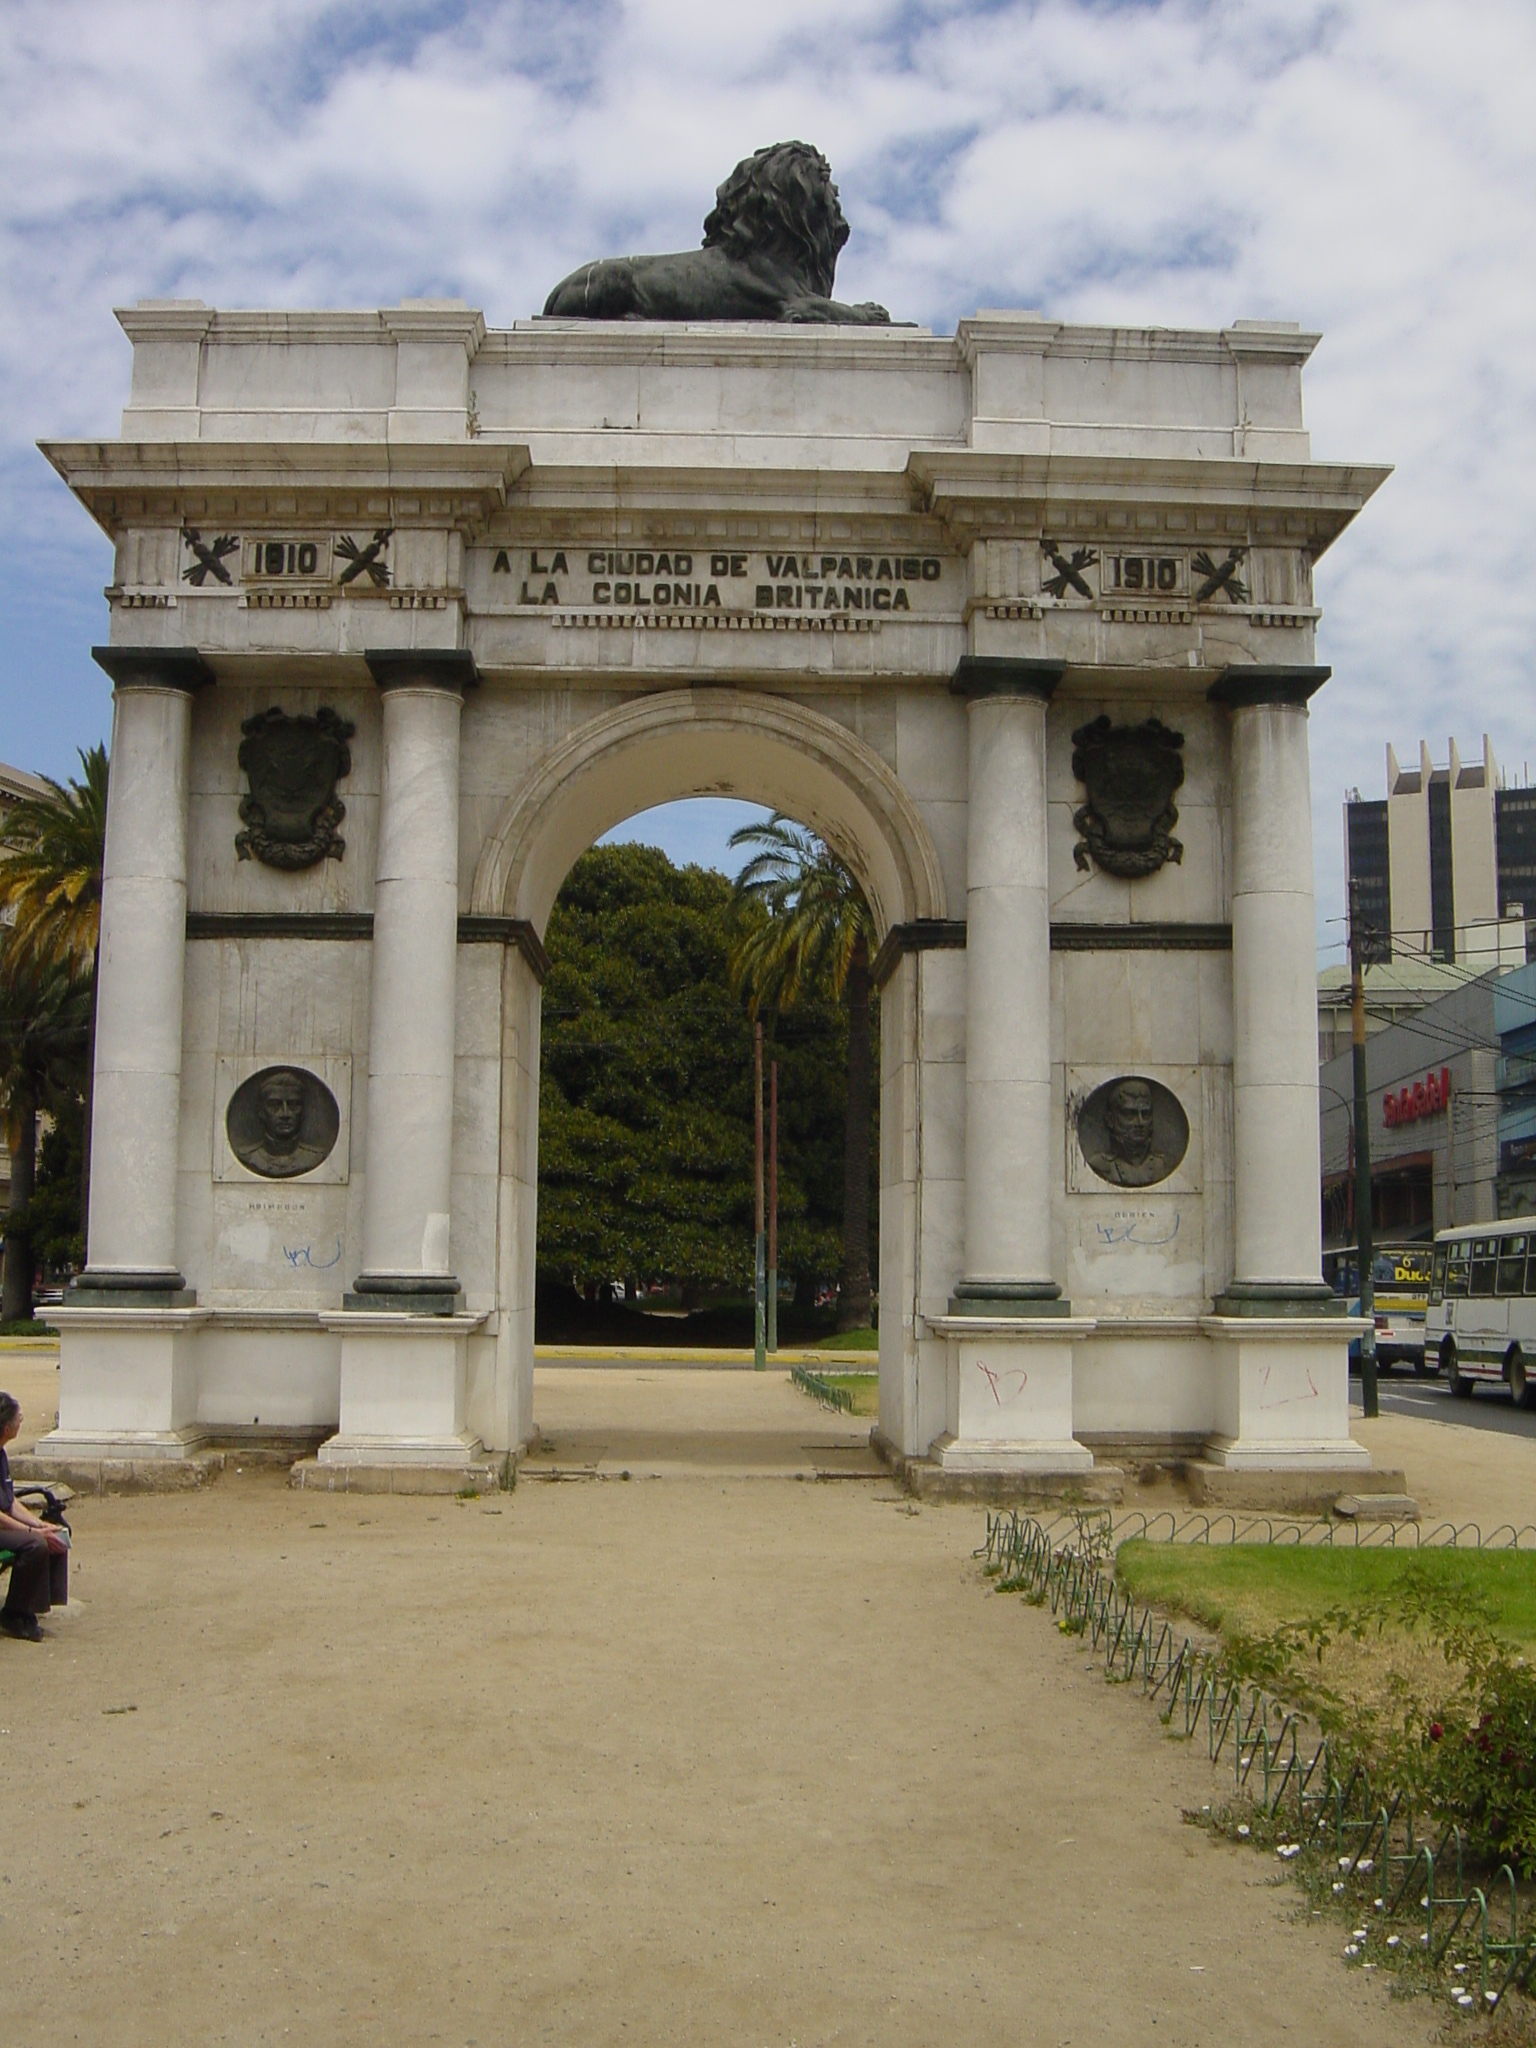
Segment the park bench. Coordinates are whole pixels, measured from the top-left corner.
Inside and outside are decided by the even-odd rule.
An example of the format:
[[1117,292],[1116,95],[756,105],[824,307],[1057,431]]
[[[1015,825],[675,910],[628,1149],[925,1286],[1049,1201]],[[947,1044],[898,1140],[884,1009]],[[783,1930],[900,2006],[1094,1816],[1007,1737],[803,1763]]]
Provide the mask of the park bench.
[[[14,1486],[15,1498],[24,1501],[47,1522],[63,1523],[65,1500],[53,1488],[34,1482],[20,1482]],[[0,1576],[9,1571],[15,1560],[16,1552],[0,1544]]]

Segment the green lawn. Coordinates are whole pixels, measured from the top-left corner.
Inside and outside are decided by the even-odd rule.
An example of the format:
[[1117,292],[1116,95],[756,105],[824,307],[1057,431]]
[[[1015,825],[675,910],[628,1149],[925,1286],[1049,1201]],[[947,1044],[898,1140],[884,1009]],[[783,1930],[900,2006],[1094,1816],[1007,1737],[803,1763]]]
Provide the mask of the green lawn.
[[[852,1403],[851,1413],[857,1417],[874,1417],[878,1415],[878,1375],[873,1371],[829,1372],[809,1367],[816,1379],[830,1387],[848,1395]],[[810,1390],[802,1386],[801,1391],[811,1398]]]
[[820,1375],[834,1386],[849,1393],[853,1401],[853,1415],[861,1417],[876,1417],[878,1413],[878,1374],[871,1372],[856,1373],[827,1373]]
[[817,1340],[815,1346],[817,1350],[868,1352],[878,1352],[878,1331],[870,1326],[831,1334]]
[[1264,1634],[1283,1621],[1301,1620],[1386,1595],[1406,1568],[1416,1567],[1454,1596],[1476,1591],[1486,1602],[1495,1631],[1521,1646],[1536,1644],[1536,1551],[1399,1550],[1260,1545],[1179,1545],[1133,1540],[1122,1544],[1116,1558],[1116,1577],[1138,1600],[1186,1615],[1218,1633]]

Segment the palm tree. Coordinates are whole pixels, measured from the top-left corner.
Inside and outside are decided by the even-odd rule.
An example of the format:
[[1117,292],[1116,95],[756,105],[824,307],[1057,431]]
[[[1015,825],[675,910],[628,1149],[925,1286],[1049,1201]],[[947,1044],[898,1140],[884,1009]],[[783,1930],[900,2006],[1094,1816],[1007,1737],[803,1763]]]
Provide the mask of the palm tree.
[[731,835],[730,845],[757,849],[735,880],[738,900],[759,903],[768,917],[746,927],[729,957],[733,984],[748,995],[754,1018],[763,1007],[786,1008],[825,975],[835,996],[846,999],[850,1014],[845,1130],[842,1269],[839,1280],[838,1328],[867,1327],[871,1310],[868,1195],[871,1093],[870,999],[873,920],[855,877],[818,836],[776,812],[766,823],[744,826]]
[[37,960],[7,933],[0,951],[0,1106],[3,1110],[10,1161],[10,1187],[4,1237],[3,1273],[0,1277],[0,1322],[25,1321],[32,1316],[33,1256],[27,1228],[27,1213],[35,1183],[39,1111],[77,1080],[79,1059],[87,1041],[91,998],[90,985],[67,965]]
[[84,1074],[84,1124],[80,1195],[82,1232],[88,1210],[97,972],[109,761],[101,744],[79,754],[84,777],[65,786],[47,779],[47,793],[15,804],[0,825],[0,906],[9,911],[12,928],[7,944],[18,969],[26,962],[39,971],[50,966],[65,970],[88,987],[89,1005]]

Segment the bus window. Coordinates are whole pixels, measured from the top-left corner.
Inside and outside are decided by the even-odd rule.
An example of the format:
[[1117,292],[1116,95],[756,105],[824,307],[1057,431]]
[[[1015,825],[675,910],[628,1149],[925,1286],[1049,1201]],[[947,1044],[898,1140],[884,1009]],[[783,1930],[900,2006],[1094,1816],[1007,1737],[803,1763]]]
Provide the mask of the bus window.
[[1523,1283],[1527,1240],[1524,1234],[1506,1236],[1498,1241],[1498,1254],[1496,1291],[1500,1296],[1519,1295],[1523,1290]]
[[1474,1297],[1492,1296],[1495,1290],[1497,1240],[1492,1238],[1472,1240],[1471,1266],[1469,1292]]
[[1448,1254],[1445,1281],[1445,1293],[1447,1297],[1464,1297],[1468,1290],[1469,1269],[1468,1258],[1469,1245],[1467,1239],[1450,1242],[1446,1249]]
[[1530,1239],[1525,1285],[1525,1292],[1529,1295],[1536,1295],[1536,1239]]
[[[1443,1298],[1446,1290],[1447,1250],[1446,1245],[1439,1245],[1434,1250],[1430,1298],[1432,1304],[1439,1304]],[[1533,1268],[1532,1278],[1536,1280],[1536,1268]]]

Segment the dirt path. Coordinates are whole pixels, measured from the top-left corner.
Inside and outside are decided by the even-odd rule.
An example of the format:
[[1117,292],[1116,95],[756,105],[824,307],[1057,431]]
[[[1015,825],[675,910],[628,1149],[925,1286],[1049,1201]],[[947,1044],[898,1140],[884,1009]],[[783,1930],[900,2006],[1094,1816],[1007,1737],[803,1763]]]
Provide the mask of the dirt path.
[[0,1937],[18,1972],[9,2000],[53,2043],[392,2043],[631,2042],[989,2044],[1430,2042],[1435,2015],[1342,1966],[1336,1927],[1294,1919],[1300,1897],[1260,1855],[1213,1843],[1179,1818],[1213,1791],[1209,1768],[1167,1739],[1141,1701],[1106,1686],[1043,1614],[987,1589],[969,1555],[982,1526],[975,1509],[914,1509],[884,1483],[740,1478],[521,1485],[515,1495],[471,1502],[294,1494],[275,1476],[246,1471],[195,1494],[81,1501],[76,1509],[78,1601],[40,1649],[0,1640],[11,1850],[0,1892]]

